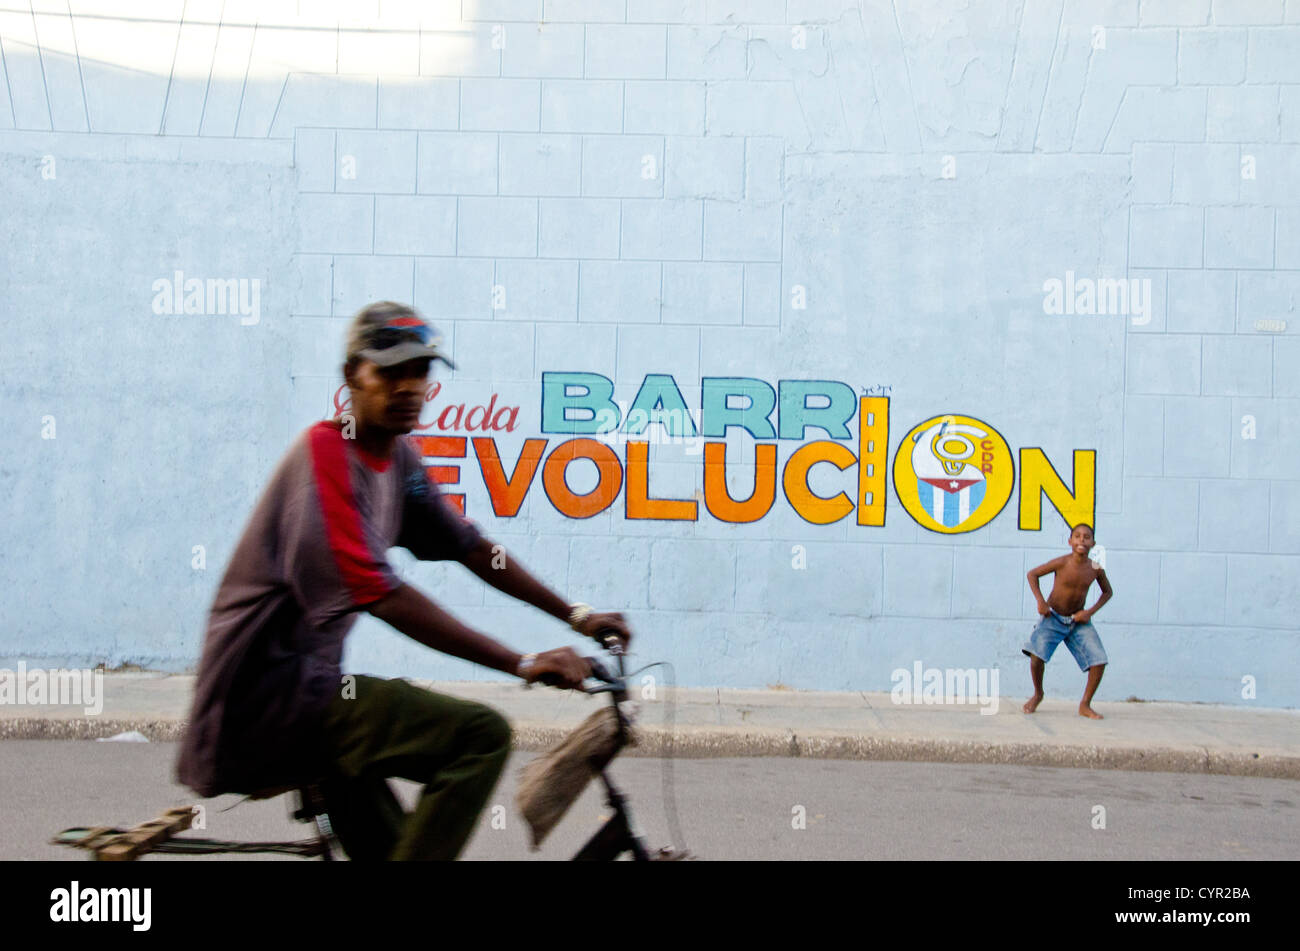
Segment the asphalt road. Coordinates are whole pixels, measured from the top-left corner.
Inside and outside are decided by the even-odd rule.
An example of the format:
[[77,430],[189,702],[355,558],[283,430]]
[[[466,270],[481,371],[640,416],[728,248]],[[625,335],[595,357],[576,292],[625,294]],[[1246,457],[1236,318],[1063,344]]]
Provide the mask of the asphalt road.
[[[676,813],[686,846],[705,860],[884,859],[1300,859],[1300,785],[1288,780],[1027,767],[754,758],[676,760],[670,764]],[[177,745],[54,741],[0,741],[0,860],[84,859],[80,852],[46,844],[50,836],[66,827],[105,824],[125,826],[144,821],[171,806],[194,803],[194,797],[170,779]],[[513,804],[516,771],[532,754],[515,754],[464,856],[468,859],[564,859],[573,853],[596,827],[604,810],[599,788],[590,787],[537,854],[529,851],[525,827]],[[206,801],[207,837],[266,840],[302,838],[308,828],[287,818],[291,797],[242,804],[222,813],[238,796]],[[666,760],[627,759],[616,762],[612,773],[630,798],[635,818],[652,847],[673,844],[664,796]],[[419,790],[413,783],[397,782],[398,795],[409,804]]]

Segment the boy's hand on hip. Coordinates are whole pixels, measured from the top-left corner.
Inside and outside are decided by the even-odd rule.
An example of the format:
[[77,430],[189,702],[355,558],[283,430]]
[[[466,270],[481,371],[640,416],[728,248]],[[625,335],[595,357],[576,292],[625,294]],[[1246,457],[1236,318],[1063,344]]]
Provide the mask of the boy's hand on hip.
[[1089,622],[1091,616],[1089,612],[1085,610],[1077,611],[1072,617],[1072,620],[1078,623],[1084,624]]
[[581,687],[584,681],[590,674],[590,665],[587,659],[578,654],[572,648],[563,647],[538,654],[523,678],[529,683],[541,682],[551,686],[576,689]]
[[1050,614],[1050,607],[1044,602],[1038,604],[1037,610],[1039,615],[1046,617]]

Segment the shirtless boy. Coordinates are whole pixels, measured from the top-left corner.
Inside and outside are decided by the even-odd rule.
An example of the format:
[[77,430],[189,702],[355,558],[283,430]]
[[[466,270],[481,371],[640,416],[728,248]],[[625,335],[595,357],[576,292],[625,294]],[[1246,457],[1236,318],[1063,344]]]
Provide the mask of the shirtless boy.
[[[1021,652],[1029,656],[1034,695],[1022,707],[1024,713],[1034,713],[1043,698],[1042,678],[1045,664],[1062,640],[1088,678],[1078,710],[1080,716],[1096,719],[1103,718],[1089,706],[1109,660],[1090,618],[1112,597],[1112,589],[1104,570],[1088,559],[1095,542],[1092,528],[1083,522],[1073,527],[1070,537],[1071,553],[1054,559],[1031,570],[1027,576],[1041,618]],[[1084,608],[1088,590],[1095,579],[1101,590],[1100,599],[1089,609]],[[1054,574],[1052,593],[1044,601],[1038,580],[1046,574]]]

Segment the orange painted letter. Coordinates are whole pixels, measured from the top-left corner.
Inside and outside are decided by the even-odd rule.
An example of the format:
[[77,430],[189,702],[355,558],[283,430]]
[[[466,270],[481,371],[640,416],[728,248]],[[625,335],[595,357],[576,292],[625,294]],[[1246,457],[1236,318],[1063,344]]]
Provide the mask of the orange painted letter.
[[754,489],[748,498],[738,501],[729,496],[726,480],[726,442],[707,442],[704,451],[705,476],[704,481],[704,498],[707,510],[716,518],[727,523],[749,523],[759,520],[769,512],[775,499],[777,450],[775,445],[768,443],[756,443],[756,455]]
[[804,444],[789,457],[783,475],[783,489],[788,500],[797,513],[807,521],[816,524],[830,524],[849,514],[854,508],[854,501],[843,491],[830,498],[817,497],[808,487],[808,471],[818,462],[828,462],[843,470],[857,463],[857,459],[847,447],[839,443],[825,440]]
[[697,517],[698,506],[695,500],[652,499],[648,495],[648,441],[628,441],[626,445],[627,461],[627,476],[626,517],[630,519],[679,520],[694,521]]
[[526,439],[512,475],[507,479],[494,440],[489,437],[476,437],[471,440],[495,514],[499,517],[513,517],[517,515],[538,468],[547,443],[546,439]]
[[[621,462],[613,450],[604,444],[590,438],[575,438],[560,444],[548,457],[543,467],[543,485],[548,498],[558,511],[571,518],[586,518],[594,516],[608,507],[619,494],[623,476]],[[599,473],[597,485],[586,495],[577,495],[570,490],[565,479],[565,473],[570,462],[578,458],[588,458],[596,463]]]
[[[466,453],[465,437],[443,436],[418,436],[413,438],[422,457],[464,458]],[[426,466],[426,474],[430,481],[436,483],[440,486],[455,485],[459,482],[460,471],[457,466]],[[446,500],[463,515],[465,511],[465,494],[445,494]]]

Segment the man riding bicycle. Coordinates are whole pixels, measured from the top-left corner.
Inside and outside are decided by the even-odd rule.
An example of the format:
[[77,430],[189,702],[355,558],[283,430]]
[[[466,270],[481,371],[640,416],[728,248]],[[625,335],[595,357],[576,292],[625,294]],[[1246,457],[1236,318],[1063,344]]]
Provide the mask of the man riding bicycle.
[[[453,859],[460,853],[502,771],[512,736],[505,718],[487,706],[423,690],[403,680],[341,675],[343,640],[362,610],[433,649],[524,678],[576,689],[589,673],[589,663],[568,646],[525,656],[466,626],[396,576],[384,557],[388,547],[402,546],[422,560],[457,560],[498,590],[529,603],[593,638],[612,632],[626,642],[631,636],[623,616],[568,603],[536,579],[452,508],[427,476],[415,448],[404,437],[418,424],[434,359],[452,366],[432,328],[409,306],[381,301],[357,313],[349,329],[344,373],[351,395],[351,413],[313,425],[297,439],[274,473],[231,558],[210,612],[189,721],[177,762],[177,778],[203,796],[260,791],[318,781],[340,844],[352,859]],[[388,776],[425,783],[416,809],[406,815],[387,784]]]

